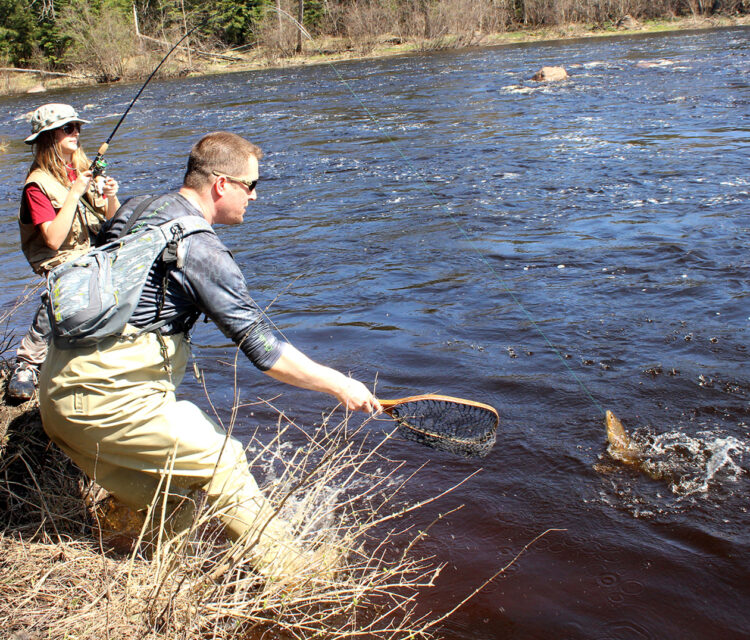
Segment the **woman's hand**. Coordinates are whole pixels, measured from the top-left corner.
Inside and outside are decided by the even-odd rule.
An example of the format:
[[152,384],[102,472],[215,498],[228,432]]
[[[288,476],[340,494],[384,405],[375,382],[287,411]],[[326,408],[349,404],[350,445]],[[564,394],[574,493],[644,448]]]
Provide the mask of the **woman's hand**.
[[119,184],[115,179],[108,175],[106,178],[101,178],[101,192],[103,196],[107,198],[107,203],[105,213],[105,219],[111,219],[121,205],[117,197],[117,193],[119,189]]
[[102,190],[102,194],[107,198],[114,198],[119,190],[119,184],[113,177],[107,176],[103,181]]
[[72,185],[70,191],[75,197],[76,199],[80,199],[87,191],[91,182],[93,175],[92,171],[87,170],[80,173],[75,181]]

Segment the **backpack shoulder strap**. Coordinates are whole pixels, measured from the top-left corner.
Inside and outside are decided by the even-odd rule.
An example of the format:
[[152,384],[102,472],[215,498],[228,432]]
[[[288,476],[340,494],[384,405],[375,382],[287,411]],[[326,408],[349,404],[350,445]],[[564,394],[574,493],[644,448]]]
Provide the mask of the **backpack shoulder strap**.
[[169,220],[159,225],[165,233],[173,228],[176,223],[181,229],[181,236],[185,237],[194,233],[202,231],[210,232],[215,234],[213,227],[202,217],[191,215]]
[[127,235],[144,212],[151,204],[161,197],[161,195],[147,197],[140,203],[139,203],[118,235],[119,239]]
[[[173,219],[152,228],[158,228],[165,240],[165,245],[161,255],[161,260],[166,267],[162,280],[161,296],[157,304],[156,316],[153,323],[139,329],[134,335],[140,335],[145,332],[156,331],[169,322],[174,322],[178,318],[172,318],[164,321],[160,318],[166,298],[169,271],[173,268],[182,269],[184,257],[182,241],[188,236],[200,232],[209,232],[215,234],[214,228],[202,217],[196,216],[185,216]],[[192,312],[188,311],[179,315],[183,316],[188,315]]]

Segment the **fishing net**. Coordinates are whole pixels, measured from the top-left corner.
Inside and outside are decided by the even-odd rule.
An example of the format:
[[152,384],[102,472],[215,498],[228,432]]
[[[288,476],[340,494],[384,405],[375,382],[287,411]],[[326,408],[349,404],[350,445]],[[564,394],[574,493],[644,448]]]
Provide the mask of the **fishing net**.
[[496,410],[490,406],[456,398],[433,396],[417,396],[394,401],[381,401],[385,410],[397,421],[399,433],[407,439],[437,449],[469,457],[485,457],[496,441],[496,432],[499,420]]

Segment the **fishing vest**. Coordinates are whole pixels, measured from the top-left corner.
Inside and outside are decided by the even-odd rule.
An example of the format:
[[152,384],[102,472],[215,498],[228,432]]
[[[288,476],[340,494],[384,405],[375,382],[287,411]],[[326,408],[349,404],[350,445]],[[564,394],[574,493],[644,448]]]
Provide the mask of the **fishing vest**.
[[[34,224],[22,222],[19,212],[19,222],[22,250],[33,270],[37,273],[43,275],[56,266],[86,253],[91,247],[91,234],[97,234],[106,212],[106,198],[98,197],[91,188],[77,204],[70,231],[58,250],[53,250],[47,246],[41,234]],[[41,169],[35,169],[27,178],[25,184],[35,183],[49,199],[53,207],[57,210],[61,209],[70,189],[64,186],[54,177]]]

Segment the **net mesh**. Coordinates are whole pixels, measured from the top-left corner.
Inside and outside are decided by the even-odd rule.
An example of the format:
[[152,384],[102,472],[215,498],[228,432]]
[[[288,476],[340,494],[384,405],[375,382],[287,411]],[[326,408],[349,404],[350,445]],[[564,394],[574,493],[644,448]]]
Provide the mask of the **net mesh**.
[[485,457],[495,443],[498,418],[494,411],[478,406],[445,400],[431,399],[421,399],[397,404],[387,410],[398,423],[398,431],[405,438],[433,448],[469,457]]

